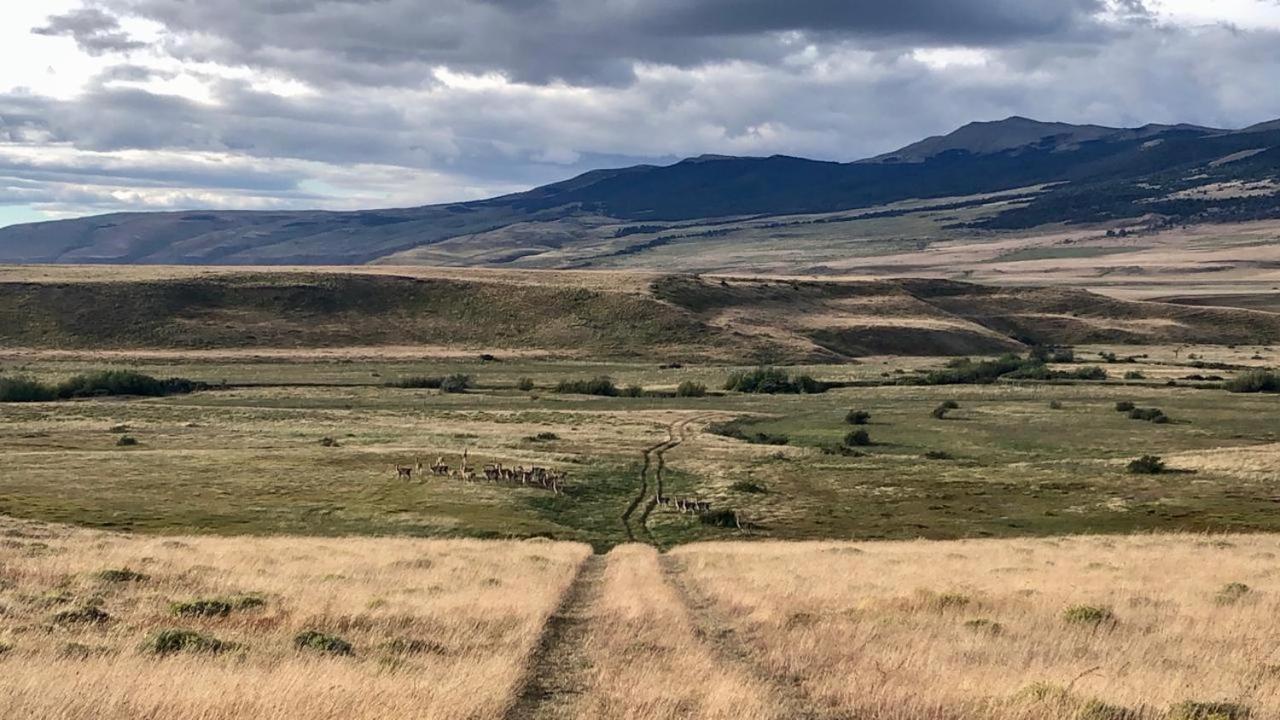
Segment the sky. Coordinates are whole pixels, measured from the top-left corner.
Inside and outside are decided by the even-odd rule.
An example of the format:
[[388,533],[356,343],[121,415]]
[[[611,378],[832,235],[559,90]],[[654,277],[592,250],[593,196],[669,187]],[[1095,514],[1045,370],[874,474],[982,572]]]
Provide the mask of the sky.
[[489,197],[559,180],[593,168],[658,163],[701,154],[790,155],[844,161],[868,157],[977,121],[1019,115],[1054,121],[1133,126],[1154,122],[1240,127],[1280,117],[1280,0],[575,0],[0,0],[0,225],[119,211],[400,207]]

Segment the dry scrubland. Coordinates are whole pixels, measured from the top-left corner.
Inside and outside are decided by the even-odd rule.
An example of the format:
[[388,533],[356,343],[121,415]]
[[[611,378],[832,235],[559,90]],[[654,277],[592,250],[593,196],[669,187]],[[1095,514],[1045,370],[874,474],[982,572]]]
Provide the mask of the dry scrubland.
[[[8,720],[275,719],[493,718],[501,715],[517,691],[526,658],[588,548],[573,544],[367,539],[135,537],[8,523],[0,540],[0,685],[0,715]],[[226,615],[213,605],[202,614],[176,614],[172,604],[201,600],[228,601]],[[350,643],[350,651],[321,639],[299,650],[297,637],[311,630]],[[105,575],[114,569],[140,573],[141,577]],[[168,630],[199,632],[184,639]]]
[[[589,559],[585,546],[542,542],[428,541],[373,539],[134,537],[5,521],[0,555],[0,702],[6,720],[93,718],[323,720],[329,718],[624,718],[629,720],[847,718],[863,720],[1234,720],[1280,717],[1280,653],[1273,642],[1280,603],[1280,537],[1154,535],[982,541],[855,543],[715,543],[685,546],[666,555],[632,544]],[[200,599],[231,601],[227,614],[176,617],[173,604]],[[201,633],[200,641],[156,652],[157,633],[174,627]],[[296,638],[310,629],[350,642],[350,650],[320,642],[298,648]],[[108,615],[92,623],[90,607]]]

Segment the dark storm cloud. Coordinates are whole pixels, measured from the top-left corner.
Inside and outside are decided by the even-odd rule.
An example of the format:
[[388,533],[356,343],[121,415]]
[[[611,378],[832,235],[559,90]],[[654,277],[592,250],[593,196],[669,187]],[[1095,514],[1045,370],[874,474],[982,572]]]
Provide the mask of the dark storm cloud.
[[[898,0],[891,2],[789,0],[87,0],[84,10],[53,19],[39,32],[71,36],[103,53],[112,38],[135,50],[121,28],[139,19],[156,23],[158,40],[127,63],[105,69],[75,98],[55,99],[29,93],[0,94],[0,195],[55,204],[59,210],[139,207],[119,186],[157,190],[145,199],[157,207],[343,207],[422,203],[480,197],[561,179],[587,169],[707,153],[762,155],[780,153],[846,161],[874,155],[969,122],[1019,115],[1069,122],[1132,125],[1161,121],[1236,127],[1271,118],[1280,106],[1280,33],[1223,27],[1191,28],[1161,24],[1140,0]],[[439,66],[457,74],[500,72],[507,80],[436,74]],[[198,100],[164,93],[167,88],[199,86]],[[31,152],[7,152],[4,142]]]
[[146,44],[134,40],[121,30],[118,19],[99,8],[89,7],[61,15],[50,16],[47,25],[31,30],[37,34],[55,36],[68,36],[74,38],[80,48],[92,55],[98,55],[114,52],[126,52],[143,48]]
[[1104,11],[1120,9],[1127,15],[1143,8],[1142,0],[706,0],[256,0],[102,0],[113,12],[158,21],[172,34],[166,48],[177,56],[284,70],[315,83],[346,82],[370,85],[416,85],[425,82],[435,64],[472,72],[499,71],[516,80],[538,82],[561,79],[580,84],[616,84],[631,81],[636,61],[687,67],[728,60],[775,62],[811,42],[863,41],[881,44],[996,45],[1041,38],[1099,39],[1106,33],[1096,17]]

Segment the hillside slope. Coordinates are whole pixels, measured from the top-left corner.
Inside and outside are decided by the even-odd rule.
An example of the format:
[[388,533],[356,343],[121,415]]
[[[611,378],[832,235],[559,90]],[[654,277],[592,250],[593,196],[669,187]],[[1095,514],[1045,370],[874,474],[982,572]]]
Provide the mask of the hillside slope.
[[[0,228],[0,262],[198,264],[361,264],[393,256],[430,263],[501,266],[541,254],[544,267],[592,267],[599,256],[572,252],[578,245],[611,242],[611,252],[645,253],[656,239],[686,236],[688,224],[702,225],[703,238],[731,232],[744,221],[878,208],[909,200],[939,201],[1028,188],[1016,201],[994,204],[980,217],[955,219],[948,227],[954,233],[1031,228],[1050,223],[1113,223],[1138,218],[1150,225],[1280,217],[1280,124],[1262,124],[1241,132],[1182,125],[1152,125],[1131,129],[1044,123],[1012,117],[1004,122],[971,124],[946,137],[932,138],[866,162],[823,162],[791,157],[745,158],[705,156],[670,165],[601,170],[526,192],[482,201],[412,208],[353,212],[193,212],[122,214]],[[496,249],[482,240],[485,234],[520,226],[533,226],[537,240],[530,250],[515,240]],[[433,249],[457,238],[464,241],[434,256]]]
[[81,282],[18,280],[0,281],[0,346],[12,348],[133,349],[321,348],[347,346],[426,346],[476,352],[511,352],[567,357],[709,360],[737,364],[763,362],[839,362],[866,355],[961,355],[1025,350],[1027,344],[1122,343],[1270,343],[1280,341],[1280,313],[1117,300],[1075,290],[991,287],[936,280],[833,282],[670,275],[643,282],[596,287],[568,282],[562,274],[527,272],[520,283],[495,275],[449,272],[449,278],[325,272],[218,271],[190,277],[148,279],[135,275]]

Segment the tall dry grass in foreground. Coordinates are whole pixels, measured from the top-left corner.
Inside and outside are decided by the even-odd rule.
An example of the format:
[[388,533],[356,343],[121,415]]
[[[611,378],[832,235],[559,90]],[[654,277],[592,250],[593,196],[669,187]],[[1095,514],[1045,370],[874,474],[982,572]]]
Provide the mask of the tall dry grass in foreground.
[[705,593],[770,675],[797,680],[813,705],[839,715],[871,720],[935,720],[957,718],[1067,720],[1227,720],[1280,718],[1280,538],[1272,536],[1195,537],[1185,536],[1085,537],[1038,540],[890,543],[707,544],[674,551],[696,593]]
[[696,638],[689,612],[663,576],[656,551],[646,546],[630,545],[617,548],[608,555],[602,587],[591,609],[591,631],[584,653],[592,669],[589,690],[573,717],[618,720],[664,720],[670,718],[695,718],[699,720],[762,720],[776,717],[767,688],[734,665],[716,657],[708,645]]
[[[478,720],[499,717],[514,697],[527,657],[589,547],[548,543],[336,538],[136,538],[80,531],[47,531],[8,524],[0,535],[0,646],[0,714],[5,720],[116,719],[280,720],[433,718]],[[207,602],[175,610],[173,603]],[[161,634],[172,628],[197,634]]]

